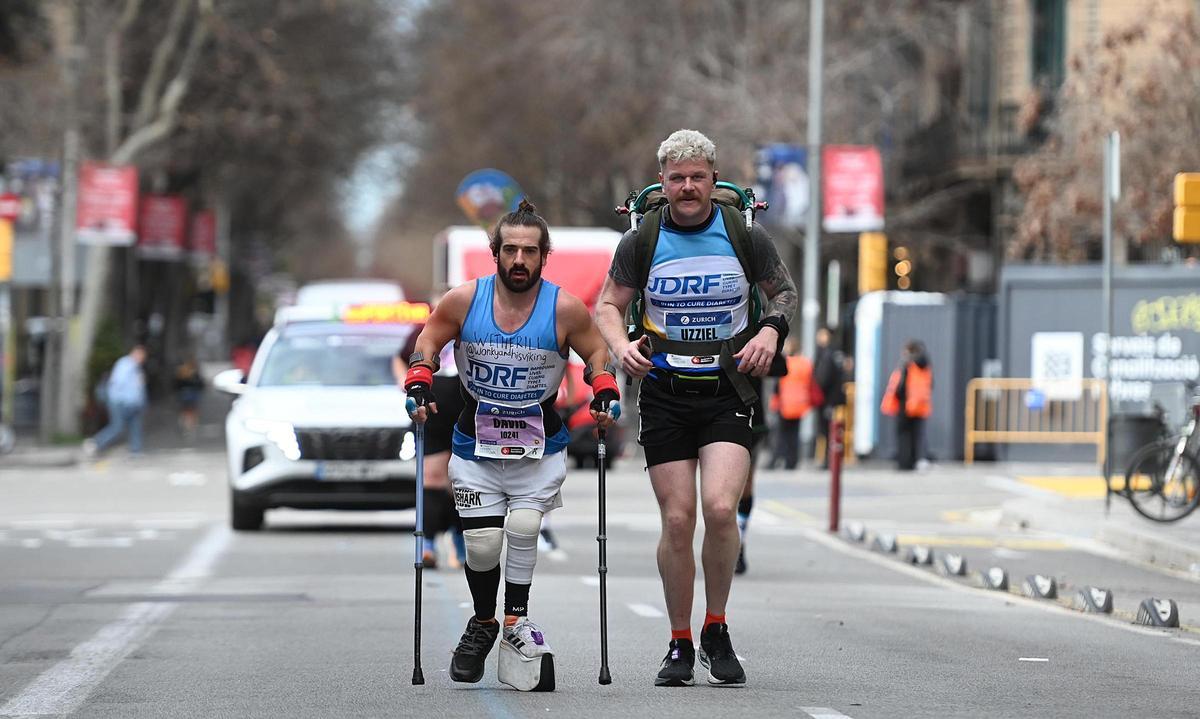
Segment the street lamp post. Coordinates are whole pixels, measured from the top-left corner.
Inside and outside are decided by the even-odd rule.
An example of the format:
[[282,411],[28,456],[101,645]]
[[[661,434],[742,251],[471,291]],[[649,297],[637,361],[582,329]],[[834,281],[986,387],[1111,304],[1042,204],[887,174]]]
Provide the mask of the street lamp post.
[[[823,28],[824,0],[810,0],[809,35],[809,72],[808,79],[807,160],[809,179],[809,200],[803,261],[803,300],[801,306],[801,344],[803,354],[811,360],[815,357],[816,324],[820,312],[818,280],[820,257],[819,245],[822,214],[820,202],[821,173]],[[801,434],[806,446],[813,439],[815,424],[810,412],[803,421]]]

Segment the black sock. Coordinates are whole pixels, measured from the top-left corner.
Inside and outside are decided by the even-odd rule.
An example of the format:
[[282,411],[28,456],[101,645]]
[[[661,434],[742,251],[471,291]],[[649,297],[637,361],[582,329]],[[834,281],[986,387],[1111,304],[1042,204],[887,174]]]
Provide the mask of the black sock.
[[440,534],[448,529],[450,525],[449,518],[453,508],[453,501],[449,492],[442,488],[428,488],[423,490],[423,531],[426,539],[433,540]]
[[751,512],[754,499],[752,494],[739,500],[737,507],[737,514],[748,516]]
[[531,585],[529,584],[519,584],[509,581],[505,581],[505,615],[522,616],[527,616],[529,594]]
[[497,602],[497,593],[501,576],[501,569],[499,563],[494,568],[481,572],[473,570],[469,566],[465,567],[466,578],[472,595],[476,620],[490,620],[495,618]]

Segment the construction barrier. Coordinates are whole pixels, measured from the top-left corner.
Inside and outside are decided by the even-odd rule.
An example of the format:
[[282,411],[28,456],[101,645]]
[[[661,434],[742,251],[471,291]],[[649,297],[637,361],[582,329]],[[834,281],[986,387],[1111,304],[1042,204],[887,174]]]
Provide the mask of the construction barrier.
[[1103,463],[1106,449],[1106,426],[1108,410],[1104,381],[1096,379],[1087,379],[1037,383],[1027,378],[976,378],[968,381],[965,412],[964,457],[967,464],[974,462],[975,444],[985,443],[1034,444],[1095,444],[1097,452],[1097,463]]

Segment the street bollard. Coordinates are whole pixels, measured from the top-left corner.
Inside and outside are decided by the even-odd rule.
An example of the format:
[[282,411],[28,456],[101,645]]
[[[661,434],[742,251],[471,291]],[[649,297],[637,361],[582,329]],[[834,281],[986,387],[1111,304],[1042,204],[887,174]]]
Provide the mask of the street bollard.
[[836,534],[839,530],[840,520],[841,474],[843,446],[842,441],[842,422],[836,418],[830,422],[826,452],[828,456],[831,480],[830,491],[830,506],[829,531]]

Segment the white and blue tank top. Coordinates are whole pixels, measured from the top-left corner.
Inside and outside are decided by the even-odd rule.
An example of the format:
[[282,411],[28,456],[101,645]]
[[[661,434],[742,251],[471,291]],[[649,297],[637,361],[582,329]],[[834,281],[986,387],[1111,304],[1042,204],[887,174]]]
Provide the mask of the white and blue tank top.
[[454,353],[460,381],[468,396],[454,432],[453,451],[459,457],[471,460],[536,458],[564,450],[568,442],[568,432],[553,407],[567,365],[567,353],[559,346],[556,315],[559,287],[543,279],[537,290],[537,298],[527,321],[514,332],[503,332],[496,323],[493,310],[496,275],[479,278]]
[[[750,310],[750,284],[737,257],[720,212],[714,210],[706,224],[693,228],[681,228],[668,224],[664,213],[644,295],[643,326],[646,332],[668,339],[689,342],[706,342],[730,339],[748,326]],[[713,373],[719,371],[717,355],[678,355],[656,352],[650,358],[655,367],[683,373]]]

